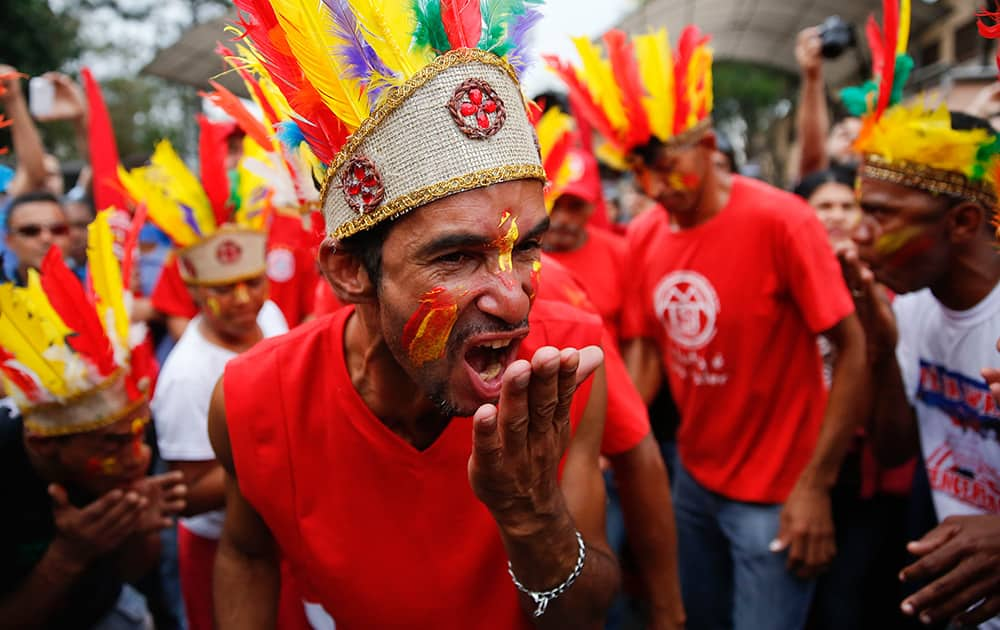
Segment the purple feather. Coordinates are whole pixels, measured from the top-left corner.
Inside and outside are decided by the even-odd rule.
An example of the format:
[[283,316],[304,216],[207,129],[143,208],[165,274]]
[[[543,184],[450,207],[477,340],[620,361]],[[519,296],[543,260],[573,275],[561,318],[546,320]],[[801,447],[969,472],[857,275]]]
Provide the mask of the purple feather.
[[193,209],[185,204],[180,204],[185,223],[194,231],[196,235],[200,237],[204,236],[195,217]]
[[332,15],[334,26],[332,35],[346,42],[334,51],[344,62],[347,70],[346,76],[360,81],[368,93],[370,102],[374,104],[382,90],[386,79],[372,81],[380,76],[387,78],[397,76],[383,62],[361,32],[360,28],[347,0],[322,0]]
[[538,6],[527,7],[526,11],[517,17],[509,33],[508,40],[510,47],[509,60],[516,73],[519,77],[523,74],[529,64],[528,33],[543,16]]

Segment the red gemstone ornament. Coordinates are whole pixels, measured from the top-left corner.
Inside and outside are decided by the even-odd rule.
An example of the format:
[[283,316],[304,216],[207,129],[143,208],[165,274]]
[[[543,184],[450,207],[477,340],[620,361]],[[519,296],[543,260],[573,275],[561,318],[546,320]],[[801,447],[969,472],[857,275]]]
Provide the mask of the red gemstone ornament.
[[448,107],[453,119],[461,132],[471,139],[484,139],[495,135],[502,127],[506,119],[506,112],[503,101],[488,83],[480,79],[471,78],[464,81],[458,86],[449,102]]
[[378,207],[384,199],[385,193],[381,175],[377,167],[369,158],[362,156],[356,156],[348,164],[342,173],[340,183],[348,206],[358,214],[364,214],[370,212]]

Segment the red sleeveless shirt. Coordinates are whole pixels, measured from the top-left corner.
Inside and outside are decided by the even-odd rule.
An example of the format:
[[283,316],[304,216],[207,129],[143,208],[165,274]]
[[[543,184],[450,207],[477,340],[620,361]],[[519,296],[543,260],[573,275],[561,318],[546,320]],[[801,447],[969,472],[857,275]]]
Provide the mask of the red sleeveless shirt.
[[[532,627],[520,610],[517,593],[506,571],[507,558],[494,520],[470,489],[466,470],[472,446],[471,421],[456,417],[430,447],[420,452],[384,426],[367,407],[351,383],[344,356],[344,328],[353,309],[347,308],[299,327],[287,335],[263,342],[227,365],[223,382],[232,452],[241,492],[267,523],[308,600],[322,605],[340,630],[363,628],[510,629]],[[601,319],[564,304],[538,300],[531,311],[531,333],[521,347],[521,357],[529,357],[540,346],[579,347],[601,343]],[[575,396],[571,418],[574,428],[583,413],[592,379],[587,380]]]

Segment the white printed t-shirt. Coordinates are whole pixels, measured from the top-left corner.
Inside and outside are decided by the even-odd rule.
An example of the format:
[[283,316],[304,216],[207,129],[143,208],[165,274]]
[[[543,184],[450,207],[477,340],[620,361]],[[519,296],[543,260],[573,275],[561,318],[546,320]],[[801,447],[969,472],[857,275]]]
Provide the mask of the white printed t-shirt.
[[[160,456],[166,461],[200,461],[215,460],[215,455],[209,440],[207,429],[208,411],[213,390],[227,362],[237,354],[210,342],[199,331],[200,315],[192,320],[164,363],[158,378],[151,408],[156,426]],[[180,520],[191,532],[205,538],[218,539],[221,535],[224,510],[215,510]],[[256,318],[265,338],[288,332],[288,326],[279,308],[272,301],[267,300]]]
[[983,367],[1000,367],[1000,356],[995,348],[1000,332],[1000,287],[999,283],[979,304],[965,311],[953,311],[940,304],[928,289],[896,298],[894,305],[899,331],[897,354],[909,400],[916,410],[923,453],[939,521],[953,515],[1000,514],[1000,411],[980,373]]

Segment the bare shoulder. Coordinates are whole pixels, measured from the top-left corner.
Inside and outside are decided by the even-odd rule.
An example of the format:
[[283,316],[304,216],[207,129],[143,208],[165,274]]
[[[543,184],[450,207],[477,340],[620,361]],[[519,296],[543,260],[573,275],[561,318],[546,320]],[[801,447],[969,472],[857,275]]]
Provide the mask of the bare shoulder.
[[227,423],[223,382],[223,377],[221,377],[214,388],[210,403],[208,418],[208,430],[210,441],[215,452],[217,460],[230,475],[235,476],[235,471]]

